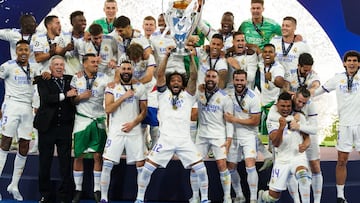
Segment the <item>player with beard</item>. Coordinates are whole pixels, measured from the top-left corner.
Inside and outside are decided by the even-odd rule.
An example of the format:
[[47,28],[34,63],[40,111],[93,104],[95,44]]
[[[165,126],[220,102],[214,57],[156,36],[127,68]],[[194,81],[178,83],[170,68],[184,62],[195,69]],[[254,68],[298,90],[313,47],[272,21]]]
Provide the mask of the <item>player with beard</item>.
[[240,31],[238,31],[233,34],[232,48],[228,50],[227,49],[226,58],[229,67],[228,71],[228,75],[226,87],[232,89],[229,91],[233,92],[233,72],[236,70],[243,70],[247,72],[247,84],[249,88],[253,90],[254,88],[255,77],[257,68],[258,60],[257,55],[254,50],[250,49],[246,46],[245,35]]
[[[18,137],[19,148],[14,161],[14,166],[12,180],[7,189],[8,192],[13,195],[14,199],[21,201],[23,200],[18,188],[19,180],[24,169],[29,149],[29,143],[32,138],[32,126],[33,118],[32,107],[33,87],[32,82],[34,75],[39,69],[38,64],[29,62],[30,50],[30,43],[26,40],[21,40],[17,42],[16,48],[17,60],[9,60],[0,66],[0,77],[5,83],[5,98],[1,110],[2,119],[1,122],[2,127],[1,130],[0,161],[0,176],[5,165],[12,140],[14,137]],[[5,189],[4,185],[1,189]]]
[[103,168],[101,176],[101,202],[104,203],[108,202],[108,191],[110,183],[112,169],[114,164],[119,164],[122,152],[125,148],[127,154],[126,159],[128,164],[136,164],[137,170],[139,175],[144,164],[145,157],[144,144],[144,140],[142,136],[141,122],[145,117],[147,109],[147,92],[143,84],[132,79],[132,75],[134,70],[130,61],[123,61],[118,69],[120,76],[120,82],[113,87],[108,87],[105,91],[105,111],[110,115],[109,132],[103,156]]
[[234,106],[234,115],[227,113],[224,115],[226,120],[234,124],[234,133],[232,145],[231,145],[227,159],[228,163],[228,168],[230,172],[232,185],[236,194],[235,203],[243,203],[246,201],[242,191],[239,174],[237,170],[237,163],[242,160],[242,155],[245,160],[245,164],[247,175],[247,181],[250,191],[250,203],[256,202],[258,185],[258,174],[255,166],[257,154],[256,151],[256,140],[258,133],[258,125],[260,122],[261,109],[259,96],[247,86],[247,73],[243,70],[235,70],[233,74],[233,80],[234,90],[229,94]]
[[196,78],[197,80],[196,65],[194,59],[195,51],[191,48],[191,64],[190,79],[186,86],[185,76],[175,72],[170,74],[165,77],[165,72],[167,61],[171,51],[169,48],[167,54],[161,63],[157,75],[157,88],[158,92],[160,128],[160,137],[157,143],[149,154],[139,178],[138,179],[138,190],[136,203],[140,203],[143,202],[146,189],[150,181],[152,173],[154,172],[159,165],[165,167],[175,153],[180,160],[185,168],[192,168],[198,176],[200,185],[202,203],[208,203],[208,178],[205,165],[200,154],[191,139],[190,134],[190,121],[191,109],[196,100],[195,91],[196,93]]
[[94,160],[93,174],[94,180],[94,195],[96,202],[100,202],[100,179],[102,167],[102,154],[106,140],[106,132],[105,127],[106,113],[103,105],[105,89],[110,81],[110,78],[105,74],[98,71],[98,57],[94,54],[86,54],[83,58],[84,71],[82,75],[79,74],[73,77],[70,85],[77,90],[78,94],[74,99],[76,106],[76,112],[73,132],[74,136],[74,159],[73,172],[76,189],[73,199],[73,203],[77,203],[80,201],[82,188],[84,168],[83,163],[84,154],[92,153]]
[[[323,180],[320,165],[320,150],[318,142],[317,131],[317,111],[314,103],[310,99],[310,91],[303,86],[297,87],[297,91],[292,97],[292,107],[294,112],[300,112],[305,116],[306,122],[301,125],[298,123],[294,123],[290,125],[291,130],[301,131],[309,134],[310,138],[310,145],[306,152],[307,159],[308,159],[311,171],[311,183],[313,190],[314,199],[314,203],[320,203],[322,190],[322,184]],[[294,174],[290,174],[290,176],[287,182],[288,191],[293,198],[295,203],[301,203],[299,193],[303,196],[309,195],[310,191],[307,185],[300,184]],[[275,113],[278,110],[275,104],[269,111],[269,115],[276,115],[279,117],[269,117],[268,120],[276,121],[281,117]]]
[[[272,111],[267,122],[267,126],[270,133],[269,137],[275,148],[276,154],[268,191],[259,190],[258,203],[272,202],[277,202],[280,198],[281,192],[287,189],[287,182],[291,174],[295,174],[296,178],[301,186],[299,186],[308,192],[302,194],[301,199],[303,203],[310,203],[310,193],[311,175],[308,168],[308,161],[306,157],[305,150],[309,147],[310,143],[309,135],[302,131],[293,129],[294,125],[301,125],[306,124],[306,120],[303,114],[292,110],[292,103],[291,94],[284,92],[278,96],[277,104],[271,108],[277,108],[277,111]],[[269,118],[279,118],[274,120]]]
[[[210,148],[215,156],[217,166],[219,170],[221,183],[224,193],[223,203],[232,203],[230,192],[231,186],[231,177],[226,165],[226,154],[228,153],[233,134],[233,126],[231,122],[226,122],[223,114],[228,113],[232,115],[233,111],[233,106],[230,99],[224,90],[219,89],[218,85],[219,81],[219,76],[217,71],[213,69],[209,69],[206,73],[205,84],[201,84],[198,88],[198,131],[196,140],[196,144],[203,157],[206,157]],[[193,192],[193,195],[189,202],[199,202],[199,189],[198,178],[195,171],[191,170],[190,180]]]

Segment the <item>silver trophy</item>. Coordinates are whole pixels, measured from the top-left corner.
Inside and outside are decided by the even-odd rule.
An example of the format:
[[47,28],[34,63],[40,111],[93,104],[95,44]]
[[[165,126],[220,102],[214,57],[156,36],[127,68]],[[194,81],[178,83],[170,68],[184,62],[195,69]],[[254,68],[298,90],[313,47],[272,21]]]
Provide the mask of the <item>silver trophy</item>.
[[[200,19],[204,0],[168,0],[168,8],[165,13],[165,21],[167,26],[166,28],[171,31],[169,32],[174,39],[176,43],[176,49],[171,53],[176,55],[183,56],[189,55],[189,52],[185,48],[185,44],[187,39],[193,32],[198,24]],[[166,30],[163,32],[165,33],[168,31]]]

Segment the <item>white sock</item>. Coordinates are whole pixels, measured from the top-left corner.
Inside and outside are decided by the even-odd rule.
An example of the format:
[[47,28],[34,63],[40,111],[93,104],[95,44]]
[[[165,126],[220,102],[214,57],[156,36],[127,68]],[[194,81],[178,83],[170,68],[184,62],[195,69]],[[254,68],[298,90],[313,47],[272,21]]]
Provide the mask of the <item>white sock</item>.
[[3,151],[0,147],[0,176],[1,176],[3,169],[5,165],[7,159],[8,151]]
[[147,162],[145,162],[145,163],[139,178],[138,179],[138,185],[137,200],[144,200],[144,196],[148,185],[150,181],[152,173],[155,171],[156,167],[153,165]]
[[108,201],[108,193],[111,177],[111,173],[113,166],[113,162],[108,160],[104,160],[103,163],[101,177],[101,183],[100,181],[101,189],[101,199]]
[[336,185],[337,191],[337,197],[339,198],[341,198],[345,199],[344,192],[344,186],[346,185]]
[[73,171],[74,180],[75,186],[75,190],[80,191],[82,191],[83,175],[83,171]]
[[236,197],[244,197],[242,190],[241,183],[241,179],[239,174],[236,168],[235,169],[229,170],[231,177],[231,183],[236,195]]
[[192,197],[195,198],[199,197],[199,193],[200,187],[198,177],[194,170],[189,170],[191,171],[190,174],[190,180],[191,188],[193,193]]
[[268,202],[273,203],[277,201],[278,199],[275,198],[269,195],[269,191],[267,190],[266,192],[265,190],[261,197],[258,198],[261,199],[265,202]]
[[246,166],[247,176],[247,181],[249,186],[250,192],[250,200],[257,200],[258,181],[258,174],[255,166],[249,168],[247,167]]
[[100,185],[101,173],[103,172],[99,171],[93,171],[94,183],[94,192],[99,191],[100,191]]
[[301,170],[296,173],[296,178],[299,184],[299,190],[301,197],[302,203],[310,203],[310,191],[311,179],[310,174],[308,171],[304,170]]
[[136,167],[137,171],[137,182],[139,182],[139,180],[141,173],[143,169],[143,166],[139,167]]
[[204,162],[200,162],[192,166],[193,171],[194,170],[198,177],[200,187],[201,197],[201,201],[206,200],[208,200],[208,177],[206,168],[204,164]]
[[14,168],[12,178],[11,185],[18,187],[18,185],[19,181],[24,169],[27,157],[25,156],[23,156],[18,153],[17,152],[14,162]]
[[291,197],[293,198],[294,202],[295,203],[300,203],[299,189],[298,185],[298,181],[297,181],[295,176],[294,174],[290,174],[289,179],[288,177],[287,185],[288,191]]
[[319,173],[313,173],[312,176],[312,187],[314,199],[314,203],[320,203],[322,194],[323,181],[323,177],[321,172]]
[[223,189],[224,195],[224,199],[231,198],[230,191],[231,193],[231,176],[227,168],[225,171],[220,172],[220,176],[221,184]]

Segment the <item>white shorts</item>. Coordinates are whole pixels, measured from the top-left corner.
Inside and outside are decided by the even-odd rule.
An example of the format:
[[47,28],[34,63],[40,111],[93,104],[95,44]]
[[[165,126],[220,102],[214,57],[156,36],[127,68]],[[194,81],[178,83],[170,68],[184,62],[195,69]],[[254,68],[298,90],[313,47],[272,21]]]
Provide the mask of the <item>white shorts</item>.
[[287,185],[288,179],[290,176],[290,174],[295,174],[296,170],[297,167],[302,166],[308,168],[308,162],[305,156],[299,158],[295,158],[288,162],[284,162],[276,161],[276,157],[275,160],[274,165],[272,171],[270,180],[269,184],[269,188],[274,191],[280,192],[285,190],[287,189]]
[[226,142],[225,138],[217,139],[208,138],[197,136],[196,141],[196,145],[200,153],[202,154],[203,158],[206,158],[210,149],[211,149],[213,153],[216,160],[226,159],[226,150],[225,146],[221,146]]
[[3,102],[2,109],[2,117],[1,122],[2,130],[2,134],[7,137],[16,137],[19,139],[21,138],[27,140],[32,140],[33,118],[33,113],[31,104],[15,101],[5,97],[5,101]]
[[136,135],[119,135],[115,133],[110,132],[106,142],[104,150],[103,157],[116,163],[120,163],[120,159],[123,151],[125,148],[126,152],[126,158],[127,164],[135,164],[135,162],[145,160],[146,155],[144,150],[145,148],[143,136],[142,134]]
[[306,155],[308,160],[311,161],[320,159],[320,149],[318,137],[317,135],[310,135],[310,145],[308,149],[306,151]]
[[242,161],[242,158],[252,158],[256,159],[257,155],[256,144],[256,136],[252,137],[248,137],[247,139],[233,139],[230,147],[228,156],[227,157],[228,162],[237,163]]
[[201,154],[197,149],[195,145],[190,138],[191,137],[186,138],[182,138],[166,136],[161,133],[159,139],[150,152],[148,156],[148,159],[157,164],[163,167],[166,167],[168,163],[172,158],[174,154],[179,158],[185,168],[189,168],[193,164],[203,159],[202,158]]
[[339,130],[336,148],[337,148],[338,151],[346,152],[350,152],[353,150],[353,146],[355,146],[355,150],[358,151],[360,151],[360,125],[356,125],[358,126],[339,126]]

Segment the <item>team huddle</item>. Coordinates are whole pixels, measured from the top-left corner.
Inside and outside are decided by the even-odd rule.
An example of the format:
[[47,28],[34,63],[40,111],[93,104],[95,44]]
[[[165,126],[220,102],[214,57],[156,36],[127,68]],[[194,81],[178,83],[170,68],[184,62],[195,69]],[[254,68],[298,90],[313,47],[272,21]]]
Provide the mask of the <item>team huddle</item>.
[[[174,53],[176,46],[173,36],[166,28],[165,14],[160,14],[157,20],[151,16],[145,17],[143,23],[144,34],[131,26],[131,20],[125,16],[115,17],[118,10],[116,0],[104,0],[104,12],[106,17],[96,20],[86,29],[86,20],[83,11],[75,11],[69,16],[72,28],[69,32],[62,30],[58,16],[50,15],[44,19],[46,32],[37,31],[35,17],[27,14],[20,17],[20,29],[0,29],[0,39],[10,41],[11,59],[0,66],[0,77],[5,83],[5,95],[1,110],[0,176],[4,167],[13,139],[18,139],[18,151],[15,158],[13,176],[6,190],[18,201],[24,200],[18,187],[33,135],[36,137],[35,150],[39,152],[39,191],[41,195],[40,203],[60,201],[78,203],[82,197],[84,170],[83,158],[91,156],[94,160],[93,173],[93,189],[95,202],[107,203],[112,170],[126,152],[126,164],[136,164],[138,189],[135,203],[142,203],[153,172],[160,166],[165,168],[174,157],[180,160],[185,169],[192,169],[189,176],[192,192],[189,203],[210,203],[208,193],[209,181],[204,160],[210,157],[215,159],[220,175],[224,203],[256,203],[278,201],[282,191],[288,190],[295,203],[310,203],[311,189],[314,203],[320,203],[323,184],[320,161],[316,102],[312,98],[335,89],[338,104],[339,130],[337,146],[338,160],[336,171],[337,203],[347,203],[344,192],[346,176],[346,163],[353,146],[360,152],[359,109],[356,102],[360,99],[360,77],[358,72],[360,55],[357,51],[349,51],[342,57],[345,70],[321,85],[319,76],[312,68],[314,61],[309,48],[300,34],[295,34],[297,20],[290,16],[284,17],[281,25],[269,18],[263,16],[264,0],[251,0],[251,18],[242,22],[238,29],[234,29],[234,14],[226,11],[221,18],[221,29],[215,29],[202,19],[186,43],[187,56]],[[55,148],[59,159],[61,182],[57,195],[52,194],[51,175],[50,171]],[[242,189],[237,164],[244,160],[250,194],[250,198],[246,199]],[[267,191],[258,189],[259,172],[271,167],[272,171]],[[264,163],[260,169],[255,168],[259,152],[264,158]],[[264,144],[258,135],[264,135],[268,140]],[[231,186],[236,195],[231,197]],[[192,15],[200,15],[197,9]],[[199,8],[204,1],[198,0]]]

